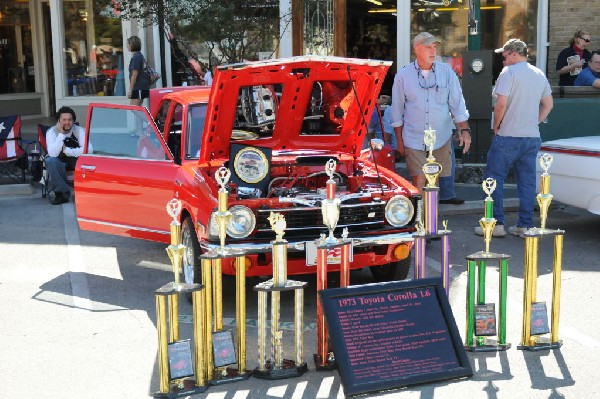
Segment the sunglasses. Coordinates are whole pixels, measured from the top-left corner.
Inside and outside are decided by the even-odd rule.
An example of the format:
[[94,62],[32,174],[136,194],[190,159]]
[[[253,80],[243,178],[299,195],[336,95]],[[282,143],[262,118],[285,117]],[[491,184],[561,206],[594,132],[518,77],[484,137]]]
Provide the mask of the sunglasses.
[[582,38],[581,36],[580,40],[581,38],[584,42],[589,43],[591,42],[591,40],[586,38]]

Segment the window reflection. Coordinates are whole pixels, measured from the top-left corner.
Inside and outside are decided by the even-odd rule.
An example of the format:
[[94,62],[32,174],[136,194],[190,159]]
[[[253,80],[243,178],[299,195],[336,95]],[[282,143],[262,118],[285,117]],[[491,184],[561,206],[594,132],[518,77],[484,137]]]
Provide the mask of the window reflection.
[[125,96],[124,76],[123,45],[121,22],[114,14],[111,7],[104,7],[91,0],[80,1],[63,1],[63,8],[65,31],[65,44],[64,51],[67,87],[67,96]]
[[35,92],[35,71],[34,67],[30,15],[27,1],[0,0],[0,94]]

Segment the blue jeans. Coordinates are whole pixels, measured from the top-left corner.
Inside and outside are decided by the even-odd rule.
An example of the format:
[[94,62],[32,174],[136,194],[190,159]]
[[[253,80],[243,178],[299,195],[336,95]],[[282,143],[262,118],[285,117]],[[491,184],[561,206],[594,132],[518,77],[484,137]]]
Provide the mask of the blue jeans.
[[493,212],[498,224],[504,224],[503,193],[503,186],[511,165],[516,178],[519,200],[518,221],[516,226],[529,228],[533,226],[533,218],[536,184],[536,158],[541,145],[541,137],[515,137],[495,136],[489,150],[486,171],[486,178],[492,178],[496,180],[496,188],[492,195],[494,201]]
[[439,200],[446,200],[455,198],[456,196],[454,184],[455,172],[455,160],[454,141],[452,138],[450,147],[451,153],[451,175],[444,177],[439,177]]

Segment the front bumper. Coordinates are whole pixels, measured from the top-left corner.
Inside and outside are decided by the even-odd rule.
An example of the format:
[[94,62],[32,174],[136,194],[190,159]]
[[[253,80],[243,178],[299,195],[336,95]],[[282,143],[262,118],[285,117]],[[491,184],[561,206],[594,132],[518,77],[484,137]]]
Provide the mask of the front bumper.
[[[371,235],[363,237],[348,237],[352,242],[352,247],[358,247],[378,245],[392,245],[414,241],[413,234],[405,232],[401,233],[380,235]],[[271,243],[260,242],[262,243],[230,243],[225,246],[225,252],[233,256],[238,256],[248,254],[269,252],[273,249]],[[201,242],[201,246],[207,257],[211,257],[210,254],[217,256],[219,254],[223,255],[223,251],[220,250],[220,245],[205,242]],[[291,251],[305,251],[305,245],[306,241],[287,242],[287,249]]]

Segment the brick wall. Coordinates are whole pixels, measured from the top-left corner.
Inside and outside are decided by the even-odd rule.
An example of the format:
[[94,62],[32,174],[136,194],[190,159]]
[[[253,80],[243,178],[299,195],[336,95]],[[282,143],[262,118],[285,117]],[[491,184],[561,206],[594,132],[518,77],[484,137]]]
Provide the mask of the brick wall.
[[549,25],[548,29],[549,43],[548,60],[547,64],[548,76],[552,85],[558,85],[558,75],[556,72],[556,60],[559,52],[567,46],[570,39],[577,30],[582,29],[590,33],[592,40],[587,49],[592,51],[600,48],[600,2],[585,0],[549,0]]

